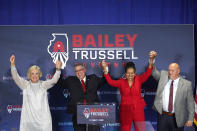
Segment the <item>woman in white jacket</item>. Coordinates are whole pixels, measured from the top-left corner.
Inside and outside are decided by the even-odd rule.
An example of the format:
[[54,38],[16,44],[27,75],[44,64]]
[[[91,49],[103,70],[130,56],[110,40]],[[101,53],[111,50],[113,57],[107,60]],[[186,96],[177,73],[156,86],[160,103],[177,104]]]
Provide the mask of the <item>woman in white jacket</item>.
[[13,54],[10,58],[11,68],[11,72],[13,79],[17,85],[23,92],[23,102],[21,115],[20,126],[20,131],[52,131],[52,123],[50,111],[49,107],[47,94],[47,90],[55,85],[60,77],[61,71],[60,71],[62,63],[59,61],[56,62],[56,71],[52,79],[44,81],[39,80],[41,79],[42,73],[39,67],[35,65],[30,67],[27,74],[29,80],[25,80],[25,79],[19,76],[15,66],[15,57]]

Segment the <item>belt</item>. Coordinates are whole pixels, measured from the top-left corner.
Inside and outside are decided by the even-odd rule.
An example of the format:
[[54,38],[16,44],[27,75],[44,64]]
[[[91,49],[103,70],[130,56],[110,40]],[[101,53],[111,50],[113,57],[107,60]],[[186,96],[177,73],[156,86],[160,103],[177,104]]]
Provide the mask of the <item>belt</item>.
[[173,113],[162,111],[162,115],[173,116],[176,114],[174,113]]

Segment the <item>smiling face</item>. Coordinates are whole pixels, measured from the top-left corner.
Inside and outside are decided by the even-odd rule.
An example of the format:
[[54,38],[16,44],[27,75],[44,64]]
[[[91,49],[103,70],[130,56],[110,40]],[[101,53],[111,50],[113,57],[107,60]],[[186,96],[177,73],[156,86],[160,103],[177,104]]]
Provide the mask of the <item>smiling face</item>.
[[174,80],[178,78],[179,77],[180,69],[178,64],[176,63],[172,63],[171,65],[170,63],[168,70],[168,74],[171,80]]
[[125,74],[126,79],[130,81],[132,81],[133,80],[135,76],[135,72],[134,68],[128,68]]
[[27,75],[29,80],[33,83],[35,83],[39,81],[42,76],[42,71],[41,73],[40,67],[39,67],[35,65],[31,66],[28,70]]
[[85,71],[85,67],[81,65],[77,65],[76,67],[75,65],[75,73],[78,79],[80,80],[84,79],[86,70]]
[[40,77],[39,71],[37,69],[33,69],[32,71],[31,69],[30,75],[30,79],[32,83],[37,83],[39,81]]

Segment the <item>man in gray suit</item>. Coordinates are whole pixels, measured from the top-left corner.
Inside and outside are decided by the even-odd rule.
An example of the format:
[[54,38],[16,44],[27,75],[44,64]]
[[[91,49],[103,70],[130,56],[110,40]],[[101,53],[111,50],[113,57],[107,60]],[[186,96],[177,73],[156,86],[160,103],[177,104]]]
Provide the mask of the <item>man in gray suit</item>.
[[[180,72],[180,68],[178,64],[176,63],[171,63],[169,66],[168,71],[161,70],[163,71],[159,72],[155,66],[152,72],[152,76],[157,80],[159,80],[153,108],[154,109],[158,112],[158,131],[183,131],[184,129],[184,125],[190,127],[188,126],[192,126],[193,122],[194,114],[194,102],[193,93],[192,89],[191,82],[187,80],[182,78],[179,74]],[[155,51],[155,56],[157,55]],[[185,115],[188,114],[188,116]]]

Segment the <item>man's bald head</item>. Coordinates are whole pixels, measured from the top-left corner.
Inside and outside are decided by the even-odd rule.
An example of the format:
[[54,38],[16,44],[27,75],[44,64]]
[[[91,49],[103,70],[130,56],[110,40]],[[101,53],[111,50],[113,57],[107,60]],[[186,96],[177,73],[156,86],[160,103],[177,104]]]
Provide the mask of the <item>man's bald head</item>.
[[176,63],[171,63],[169,66],[168,70],[168,74],[170,78],[170,79],[174,80],[178,78],[179,77],[180,69],[179,65]]

